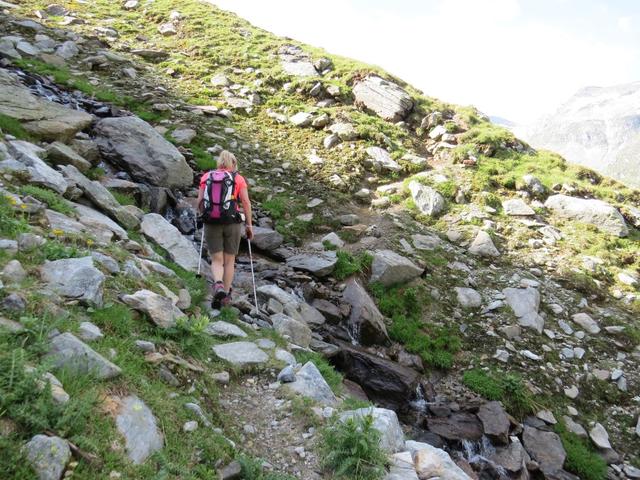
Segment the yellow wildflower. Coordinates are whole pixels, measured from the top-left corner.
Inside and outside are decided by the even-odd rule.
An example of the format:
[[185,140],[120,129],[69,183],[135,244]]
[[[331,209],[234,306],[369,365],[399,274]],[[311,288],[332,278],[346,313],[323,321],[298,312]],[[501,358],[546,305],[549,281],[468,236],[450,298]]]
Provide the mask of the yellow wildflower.
[[52,233],[57,236],[60,236],[64,234],[63,230],[59,229],[56,229],[52,230]]

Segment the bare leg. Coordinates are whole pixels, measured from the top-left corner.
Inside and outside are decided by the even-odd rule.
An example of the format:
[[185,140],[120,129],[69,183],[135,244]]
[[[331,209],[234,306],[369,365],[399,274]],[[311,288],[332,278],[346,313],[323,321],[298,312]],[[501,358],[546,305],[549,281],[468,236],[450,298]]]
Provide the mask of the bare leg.
[[214,281],[214,282],[223,281],[225,256],[221,250],[220,252],[214,253],[212,257],[211,269]]
[[233,282],[235,267],[235,255],[226,253],[224,253],[224,273],[223,277],[224,287],[225,292],[229,292]]

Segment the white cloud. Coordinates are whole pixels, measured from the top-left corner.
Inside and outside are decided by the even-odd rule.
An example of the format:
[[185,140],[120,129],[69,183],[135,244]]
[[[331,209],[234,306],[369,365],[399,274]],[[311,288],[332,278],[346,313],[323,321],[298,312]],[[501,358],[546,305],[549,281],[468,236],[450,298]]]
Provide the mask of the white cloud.
[[[355,2],[325,0],[320,8],[310,8],[308,3],[292,0],[266,2],[257,0],[209,0],[221,7],[235,12],[262,28],[324,48],[331,52],[379,65],[430,95],[455,103],[475,105],[487,113],[499,115],[518,121],[527,121],[551,111],[577,90],[587,85],[605,85],[634,80],[632,69],[638,53],[635,47],[604,43],[589,36],[590,32],[582,34],[571,33],[563,28],[525,18],[519,0],[441,0],[431,2],[430,14],[423,8],[403,10],[399,7],[357,8]],[[620,28],[632,25],[630,19],[617,22]]]

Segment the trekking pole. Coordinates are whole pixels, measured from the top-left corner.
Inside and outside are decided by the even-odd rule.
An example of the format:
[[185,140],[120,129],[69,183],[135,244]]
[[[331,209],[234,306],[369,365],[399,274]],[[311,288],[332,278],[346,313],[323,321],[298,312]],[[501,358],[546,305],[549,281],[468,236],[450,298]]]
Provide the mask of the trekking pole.
[[198,265],[197,276],[200,277],[200,273],[202,260],[203,244],[204,238],[204,224],[202,227],[201,241],[200,243],[199,256],[199,260]]
[[251,241],[247,238],[249,254],[250,259],[250,263],[252,278],[253,285],[254,299],[256,311],[256,315],[259,314],[259,310],[257,296],[255,277],[253,264],[252,253],[251,245]]

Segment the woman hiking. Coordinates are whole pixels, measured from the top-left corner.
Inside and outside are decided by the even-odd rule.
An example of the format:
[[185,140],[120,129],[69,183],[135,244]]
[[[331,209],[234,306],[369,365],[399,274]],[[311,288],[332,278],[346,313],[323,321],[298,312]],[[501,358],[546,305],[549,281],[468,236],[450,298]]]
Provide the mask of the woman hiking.
[[253,238],[251,204],[248,193],[247,181],[237,171],[237,158],[230,152],[225,150],[220,153],[217,163],[217,169],[204,173],[201,178],[197,202],[198,206],[198,211],[204,223],[204,235],[211,260],[211,268],[214,281],[212,307],[217,309],[230,304],[235,267],[235,258],[238,252],[242,234],[242,224],[243,220],[239,205],[241,203],[245,218],[245,233],[249,241]]

